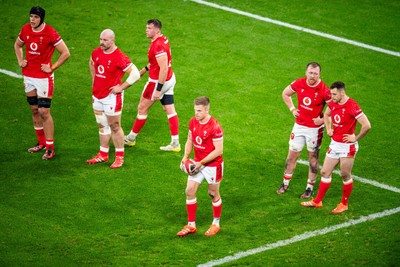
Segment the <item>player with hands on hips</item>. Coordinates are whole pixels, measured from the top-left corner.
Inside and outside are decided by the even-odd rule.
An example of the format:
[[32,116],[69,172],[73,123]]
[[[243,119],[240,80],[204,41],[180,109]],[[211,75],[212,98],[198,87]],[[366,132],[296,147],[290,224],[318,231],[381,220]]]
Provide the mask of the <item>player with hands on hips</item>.
[[[365,136],[370,129],[371,125],[367,117],[363,112],[356,101],[346,95],[346,88],[343,82],[339,81],[332,84],[330,88],[332,99],[324,113],[324,119],[327,130],[327,134],[332,138],[321,171],[321,179],[319,189],[316,198],[306,202],[301,203],[302,206],[309,207],[322,208],[322,201],[331,184],[332,174],[337,165],[340,164],[340,174],[342,178],[342,200],[332,212],[334,215],[348,210],[348,200],[353,189],[353,182],[351,174],[355,159],[356,154],[359,148],[358,141]],[[357,122],[361,125],[358,134],[355,134],[356,126]]]
[[[100,46],[93,50],[89,62],[89,67],[93,82],[92,87],[92,105],[99,130],[100,148],[98,154],[86,162],[90,164],[95,164],[103,162],[108,162],[109,154],[109,145],[111,138],[115,147],[115,161],[109,168],[118,168],[122,166],[124,162],[124,134],[121,125],[121,117],[123,105],[124,90],[140,79],[140,74],[138,70],[128,57],[115,45],[115,35],[112,30],[106,29],[100,33]],[[125,73],[129,75],[123,84],[122,79]]]
[[[297,79],[283,90],[282,95],[284,102],[295,119],[295,123],[292,129],[289,142],[289,150],[287,155],[282,184],[276,191],[277,194],[284,194],[288,190],[290,182],[293,176],[297,161],[304,146],[307,147],[309,162],[308,178],[305,192],[299,197],[304,198],[310,198],[313,193],[313,188],[316,181],[319,167],[318,157],[323,135],[324,120],[322,114],[323,109],[326,103],[330,102],[330,94],[328,86],[320,79],[321,66],[316,62],[312,62],[307,65],[305,73],[306,77]],[[294,106],[292,97],[295,93],[297,96],[297,108]]]
[[195,166],[188,176],[186,190],[186,204],[188,223],[176,235],[182,237],[197,232],[196,223],[197,204],[196,193],[204,178],[208,184],[208,193],[212,201],[213,217],[213,221],[210,227],[205,233],[206,236],[211,236],[217,234],[220,230],[220,218],[222,210],[222,201],[219,190],[223,176],[224,162],[222,157],[223,149],[223,131],[218,121],[209,114],[210,102],[206,96],[195,98],[194,105],[195,116],[190,120],[188,136],[185,146],[185,151],[181,164],[187,162],[193,149]]
[[[70,56],[69,49],[54,28],[44,22],[45,16],[45,10],[39,6],[33,6],[30,11],[30,23],[23,26],[15,42],[14,47],[19,66],[22,68],[22,72],[24,79],[25,92],[27,97],[27,101],[30,106],[34,127],[38,141],[36,146],[29,148],[27,152],[35,153],[45,149],[42,159],[47,160],[51,159],[55,156],[54,143],[54,125],[53,118],[50,112],[51,103],[54,92],[54,71],[60,67]],[[51,62],[54,51],[55,49],[60,55],[54,64]],[[26,52],[24,57],[23,46]]]

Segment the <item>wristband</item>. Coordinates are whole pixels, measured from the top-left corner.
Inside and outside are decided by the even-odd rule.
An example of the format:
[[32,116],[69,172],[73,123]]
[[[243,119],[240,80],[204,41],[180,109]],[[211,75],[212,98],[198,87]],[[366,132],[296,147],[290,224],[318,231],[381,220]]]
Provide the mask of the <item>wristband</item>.
[[291,112],[296,109],[293,105],[290,109],[290,113]]
[[200,162],[201,165],[205,165],[205,163],[202,159]]
[[148,69],[147,65],[144,67],[146,71],[149,71],[149,67]]
[[163,84],[159,83],[158,82],[156,90],[159,91],[161,91],[162,90]]

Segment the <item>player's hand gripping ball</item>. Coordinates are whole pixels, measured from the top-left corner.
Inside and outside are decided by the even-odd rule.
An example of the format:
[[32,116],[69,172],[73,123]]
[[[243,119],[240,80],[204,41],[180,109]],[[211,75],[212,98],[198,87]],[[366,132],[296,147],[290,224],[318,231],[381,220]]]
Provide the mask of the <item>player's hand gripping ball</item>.
[[193,172],[194,168],[195,170],[196,163],[191,159],[187,159],[183,161],[182,160],[180,167],[183,172],[189,175],[193,175],[197,173],[198,172]]

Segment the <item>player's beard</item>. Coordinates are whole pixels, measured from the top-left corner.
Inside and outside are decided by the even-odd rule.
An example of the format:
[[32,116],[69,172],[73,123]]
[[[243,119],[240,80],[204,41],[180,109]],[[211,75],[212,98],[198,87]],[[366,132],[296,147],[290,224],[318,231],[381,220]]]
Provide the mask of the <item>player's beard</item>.
[[108,52],[111,46],[107,47],[104,45],[100,45],[101,49],[105,52]]
[[317,83],[317,79],[311,78],[310,78],[308,82],[309,84],[313,86],[314,85]]

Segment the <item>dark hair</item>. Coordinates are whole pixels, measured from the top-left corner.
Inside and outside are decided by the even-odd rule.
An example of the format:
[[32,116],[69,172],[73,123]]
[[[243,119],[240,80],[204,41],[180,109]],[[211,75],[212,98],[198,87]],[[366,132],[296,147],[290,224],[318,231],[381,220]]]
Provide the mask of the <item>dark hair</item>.
[[30,13],[30,14],[34,14],[39,16],[41,18],[39,26],[44,22],[45,15],[45,11],[42,7],[38,6],[35,6],[31,8]]
[[147,24],[152,24],[157,28],[161,30],[162,28],[162,24],[160,20],[156,19],[151,19],[147,21]]
[[306,68],[308,68],[310,66],[314,68],[318,67],[321,73],[321,67],[319,63],[315,62],[311,62],[307,64]]
[[344,83],[340,81],[337,81],[333,83],[330,87],[330,89],[334,89],[336,88],[338,90],[344,90],[344,91],[346,90],[345,85]]
[[199,97],[194,100],[194,104],[197,105],[209,106],[210,105],[210,101],[208,97],[204,96],[201,96]]

